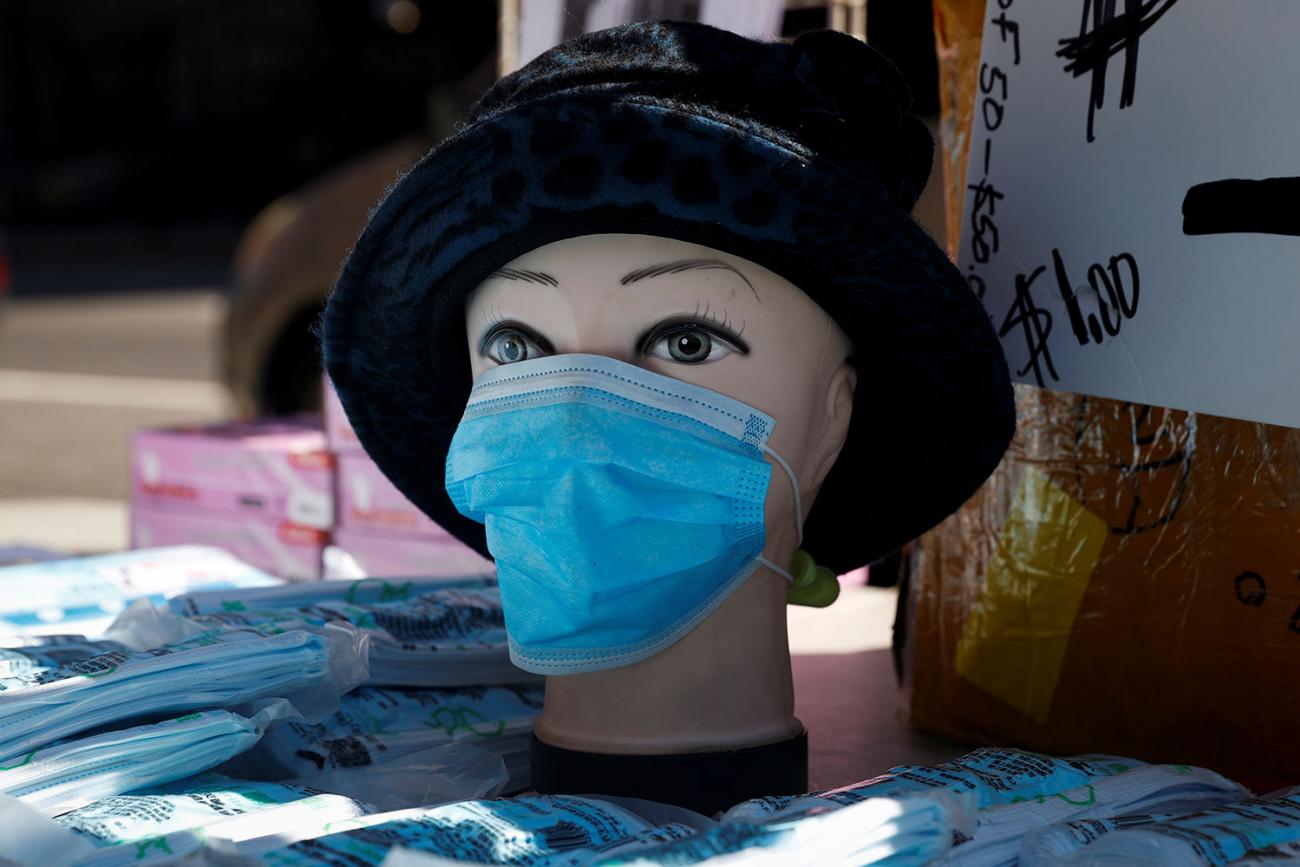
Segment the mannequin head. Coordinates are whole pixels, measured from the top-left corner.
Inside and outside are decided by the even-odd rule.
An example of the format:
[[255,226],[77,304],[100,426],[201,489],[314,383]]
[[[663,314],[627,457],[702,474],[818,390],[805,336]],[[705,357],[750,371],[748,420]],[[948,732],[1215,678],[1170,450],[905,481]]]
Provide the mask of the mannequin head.
[[[579,353],[603,355],[733,397],[774,417],[776,426],[769,445],[787,461],[799,482],[803,515],[794,515],[795,500],[786,474],[774,466],[764,502],[765,558],[777,564],[789,563],[797,542],[796,518],[801,524],[847,438],[856,382],[849,339],[820,306],[788,280],[748,260],[705,246],[652,235],[603,234],[576,236],[545,245],[515,258],[481,283],[466,299],[465,324],[472,373],[476,377],[496,366],[552,354]],[[627,666],[549,679],[545,711],[536,726],[538,736],[553,744],[584,750],[641,753],[747,746],[796,735],[785,626],[786,580],[766,568],[759,570],[700,625],[659,654]]]
[[[542,246],[514,259],[479,285],[466,301],[466,336],[474,376],[503,363],[552,354],[577,352],[604,355],[734,397],[771,415],[777,422],[770,446],[789,463],[799,481],[804,518],[847,436],[856,379],[848,337],[813,300],[784,278],[748,260],[701,245],[651,235],[605,234],[573,237]],[[794,499],[785,474],[777,469],[768,488],[765,512],[769,542],[764,552],[777,563],[788,562],[795,535]]]

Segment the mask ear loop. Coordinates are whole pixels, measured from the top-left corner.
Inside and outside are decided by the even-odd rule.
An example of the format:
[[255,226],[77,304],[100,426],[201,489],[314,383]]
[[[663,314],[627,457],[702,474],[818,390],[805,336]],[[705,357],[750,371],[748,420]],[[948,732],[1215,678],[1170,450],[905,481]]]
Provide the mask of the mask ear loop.
[[781,467],[789,478],[792,487],[798,544],[791,566],[798,574],[797,576],[761,556],[757,560],[787,580],[789,586],[787,597],[789,603],[817,607],[829,606],[838,596],[840,589],[838,579],[830,569],[818,566],[809,554],[802,549],[803,537],[803,517],[802,500],[796,475],[785,459],[766,444],[761,444],[761,449]]
[[784,471],[790,480],[792,487],[798,547],[802,545],[803,539],[803,514],[800,489],[795,474],[785,459],[766,444],[762,444],[761,449],[775,461]]
[[[784,458],[764,443],[760,445],[761,450],[772,458],[784,471],[790,480],[793,492],[794,508],[797,537],[797,547],[801,546],[803,541],[802,514],[803,516],[801,497],[796,477],[792,469]],[[770,569],[786,579],[792,587],[796,582],[795,577],[787,570],[781,567],[761,555],[758,560]]]

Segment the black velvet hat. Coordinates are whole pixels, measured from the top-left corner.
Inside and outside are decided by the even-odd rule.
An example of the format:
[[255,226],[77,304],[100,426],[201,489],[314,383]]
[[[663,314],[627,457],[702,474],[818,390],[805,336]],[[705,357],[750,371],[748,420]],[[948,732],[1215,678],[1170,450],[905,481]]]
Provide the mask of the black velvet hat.
[[709,246],[754,261],[797,285],[828,312],[853,342],[859,376],[849,437],[807,520],[804,546],[818,562],[839,572],[859,567],[907,542],[955,511],[993,471],[1015,430],[1013,399],[1005,359],[986,312],[947,256],[908,215],[929,174],[934,144],[922,123],[906,112],[911,97],[896,70],[874,50],[846,35],[825,30],[800,36],[792,44],[760,42],[699,24],[660,22],[628,25],[582,36],[553,49],[494,85],[475,105],[462,129],[429,152],[386,193],[342,270],[323,317],[324,359],[349,418],[366,450],[398,488],[438,524],[486,555],[484,527],[459,515],[444,490],[444,462],[472,386],[463,310],[466,295],[493,271],[525,252],[566,237],[609,232],[656,235]]

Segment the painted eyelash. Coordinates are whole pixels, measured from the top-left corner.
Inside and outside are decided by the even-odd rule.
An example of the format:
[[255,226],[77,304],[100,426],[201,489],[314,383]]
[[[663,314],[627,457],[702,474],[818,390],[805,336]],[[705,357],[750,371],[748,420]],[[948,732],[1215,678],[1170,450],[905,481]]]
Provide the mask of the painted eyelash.
[[699,319],[710,321],[717,325],[721,328],[732,332],[738,337],[742,336],[745,329],[746,323],[742,322],[738,330],[733,327],[726,311],[722,310],[722,318],[720,321],[717,317],[711,310],[710,303],[705,300],[702,311],[699,301],[696,306],[694,316]]

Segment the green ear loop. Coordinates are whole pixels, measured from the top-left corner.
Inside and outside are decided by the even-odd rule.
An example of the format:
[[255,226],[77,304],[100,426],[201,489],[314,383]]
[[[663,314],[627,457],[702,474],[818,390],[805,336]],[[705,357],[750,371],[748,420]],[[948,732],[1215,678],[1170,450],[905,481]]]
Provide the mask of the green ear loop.
[[817,565],[810,555],[803,549],[797,549],[794,553],[789,570],[794,579],[788,590],[787,599],[789,604],[817,607],[827,607],[836,600],[840,592],[840,586],[837,576],[830,569]]

